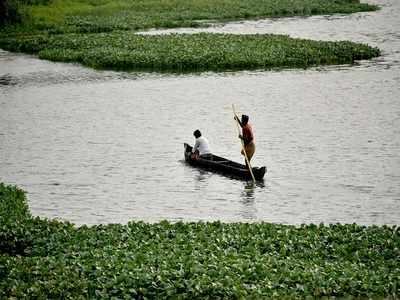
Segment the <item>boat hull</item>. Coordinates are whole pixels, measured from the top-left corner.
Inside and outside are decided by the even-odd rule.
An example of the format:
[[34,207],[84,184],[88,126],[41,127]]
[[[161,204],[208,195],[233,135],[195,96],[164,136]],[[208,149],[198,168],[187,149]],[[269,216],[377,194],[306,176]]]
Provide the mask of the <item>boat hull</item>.
[[[237,163],[221,157],[213,155],[206,159],[201,157],[196,159],[192,158],[192,147],[188,144],[184,143],[184,151],[185,161],[191,165],[197,167],[204,169],[222,174],[227,176],[245,180],[253,180],[250,172],[245,165]],[[264,166],[259,168],[254,166],[252,169],[254,176],[257,181],[262,181],[265,173],[266,173],[266,167]]]

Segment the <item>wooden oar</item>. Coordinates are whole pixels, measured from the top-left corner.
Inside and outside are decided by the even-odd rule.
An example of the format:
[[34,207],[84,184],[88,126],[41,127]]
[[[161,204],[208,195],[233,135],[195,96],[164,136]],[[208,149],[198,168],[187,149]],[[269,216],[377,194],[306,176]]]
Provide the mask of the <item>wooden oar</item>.
[[[241,140],[242,149],[245,157],[245,159],[249,168],[250,173],[254,183],[256,181],[253,173],[251,165],[246,152],[245,150],[244,143],[243,139],[239,139]],[[235,119],[238,130],[239,136],[241,133],[240,128],[238,120],[238,117],[235,110],[234,104],[232,104],[232,108],[234,115],[237,119]]]

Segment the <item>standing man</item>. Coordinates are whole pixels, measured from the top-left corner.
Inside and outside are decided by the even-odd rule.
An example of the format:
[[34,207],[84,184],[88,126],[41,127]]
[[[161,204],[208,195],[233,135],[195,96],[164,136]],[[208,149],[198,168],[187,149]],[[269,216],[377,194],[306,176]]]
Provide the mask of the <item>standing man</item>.
[[195,144],[192,150],[192,158],[196,158],[196,159],[200,157],[206,159],[210,158],[211,157],[211,153],[208,140],[204,137],[203,137],[201,133],[198,129],[196,130],[195,130],[193,134],[195,138]]
[[[248,122],[250,118],[246,115],[242,115],[240,120],[236,115],[235,118],[237,122],[238,122],[242,129],[242,134],[239,135],[239,138],[243,140],[244,148],[244,152],[243,149],[242,148],[241,154],[244,155],[245,150],[249,163],[255,152],[255,148],[253,131],[251,126]],[[245,159],[245,163],[248,168],[247,161]]]

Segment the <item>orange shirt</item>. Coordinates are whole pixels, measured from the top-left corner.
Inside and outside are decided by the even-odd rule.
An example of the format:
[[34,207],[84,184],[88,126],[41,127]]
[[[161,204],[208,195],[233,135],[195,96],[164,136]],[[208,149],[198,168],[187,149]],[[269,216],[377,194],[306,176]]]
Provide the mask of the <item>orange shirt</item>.
[[247,145],[253,142],[254,138],[252,128],[250,124],[249,123],[242,127],[242,133],[244,144],[245,145]]

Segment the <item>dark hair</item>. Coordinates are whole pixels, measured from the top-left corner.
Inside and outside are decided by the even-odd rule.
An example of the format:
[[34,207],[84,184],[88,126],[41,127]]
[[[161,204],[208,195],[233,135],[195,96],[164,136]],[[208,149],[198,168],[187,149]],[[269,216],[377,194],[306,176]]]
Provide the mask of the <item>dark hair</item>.
[[248,123],[249,117],[246,115],[242,115],[241,120],[242,124],[245,125]]
[[197,138],[199,138],[201,135],[201,133],[198,129],[194,131],[193,135]]

